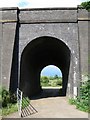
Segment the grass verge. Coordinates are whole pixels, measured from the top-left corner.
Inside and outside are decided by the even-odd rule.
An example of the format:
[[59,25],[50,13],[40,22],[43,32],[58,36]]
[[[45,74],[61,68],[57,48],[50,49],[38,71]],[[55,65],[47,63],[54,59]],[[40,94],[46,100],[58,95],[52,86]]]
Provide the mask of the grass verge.
[[18,111],[17,104],[11,104],[6,107],[3,107],[2,110],[2,116],[6,116],[17,111]]

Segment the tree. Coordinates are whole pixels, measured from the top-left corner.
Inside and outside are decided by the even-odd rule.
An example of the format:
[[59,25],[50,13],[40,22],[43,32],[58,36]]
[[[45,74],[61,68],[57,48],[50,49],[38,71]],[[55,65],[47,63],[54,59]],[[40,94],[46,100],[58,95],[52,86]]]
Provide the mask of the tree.
[[58,79],[58,76],[57,73],[54,77],[54,79]]
[[85,1],[87,2],[82,2],[80,6],[81,6],[87,10],[90,11],[90,1]]

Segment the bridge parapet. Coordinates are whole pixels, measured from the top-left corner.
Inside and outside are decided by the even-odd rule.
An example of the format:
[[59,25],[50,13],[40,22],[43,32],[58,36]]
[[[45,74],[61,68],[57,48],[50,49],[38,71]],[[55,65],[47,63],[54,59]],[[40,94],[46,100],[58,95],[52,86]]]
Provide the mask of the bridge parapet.
[[74,8],[40,8],[34,9],[36,8],[29,9],[31,8],[27,9],[20,9],[17,7],[7,7],[3,8],[0,8],[0,15],[3,15],[1,16],[3,17],[0,16],[0,23],[13,22],[17,22],[19,17],[19,22],[22,23],[64,23],[75,22],[85,20],[83,21],[87,20],[86,21],[90,20],[90,18],[88,14],[88,11],[80,7]]
[[89,13],[90,14],[87,10],[86,10],[80,7],[78,7],[78,21],[89,21],[90,19]]
[[18,9],[16,6],[15,8],[13,7],[10,8],[0,8],[0,12],[2,15],[2,17],[0,19],[0,23],[6,23],[17,22],[18,18],[18,13],[17,15]]
[[46,8],[48,9],[42,8],[44,9],[21,9],[20,12],[19,16],[20,22],[21,23],[53,23],[68,22],[77,22],[77,8]]

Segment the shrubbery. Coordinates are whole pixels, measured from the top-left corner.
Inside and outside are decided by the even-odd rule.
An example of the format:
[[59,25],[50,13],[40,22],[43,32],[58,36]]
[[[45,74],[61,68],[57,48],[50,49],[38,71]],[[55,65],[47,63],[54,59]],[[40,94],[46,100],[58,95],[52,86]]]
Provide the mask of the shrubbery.
[[41,82],[41,86],[50,86],[54,87],[58,86],[62,86],[62,79],[59,77],[55,75],[56,76],[52,77],[42,76],[40,82]]
[[72,104],[76,105],[76,108],[82,111],[89,112],[90,112],[90,104],[89,106],[90,102],[89,104],[90,100],[89,102],[90,98],[89,100],[90,90],[90,77],[86,76],[85,77],[84,75],[83,80],[81,83],[80,92],[80,96],[79,96],[75,99],[71,98],[70,100],[69,98],[69,103]]
[[[2,108],[2,112],[0,112],[1,116],[2,115],[7,115],[11,113],[16,112],[18,110],[17,105],[17,98],[16,94],[13,94],[8,91],[4,88],[0,88],[0,101],[1,107],[0,111],[1,111]],[[22,109],[23,109],[29,105],[30,103],[30,102],[29,98],[25,97],[23,97],[22,102]]]
[[7,89],[2,88],[2,107],[6,107],[10,104],[15,103],[17,102],[17,98],[15,94],[9,93],[9,91],[5,90]]
[[0,86],[0,102],[2,111],[2,115],[7,115],[14,112],[18,110],[17,108],[17,104],[15,103],[17,103],[17,99],[16,95],[11,93],[4,88],[1,88]]

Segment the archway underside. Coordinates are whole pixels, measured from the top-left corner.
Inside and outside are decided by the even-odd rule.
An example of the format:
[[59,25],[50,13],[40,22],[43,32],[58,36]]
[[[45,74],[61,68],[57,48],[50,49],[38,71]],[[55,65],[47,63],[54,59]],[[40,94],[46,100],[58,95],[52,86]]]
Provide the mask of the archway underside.
[[56,66],[61,69],[62,73],[63,84],[62,87],[62,94],[65,95],[66,95],[67,86],[68,80],[69,69],[70,61],[70,51],[69,49],[62,41],[52,37],[41,37],[37,38],[28,44],[23,51],[21,58],[20,76],[20,88],[24,93],[25,95],[29,97],[33,96],[37,94],[42,90],[40,84],[40,74],[42,69],[46,66],[52,64]]

